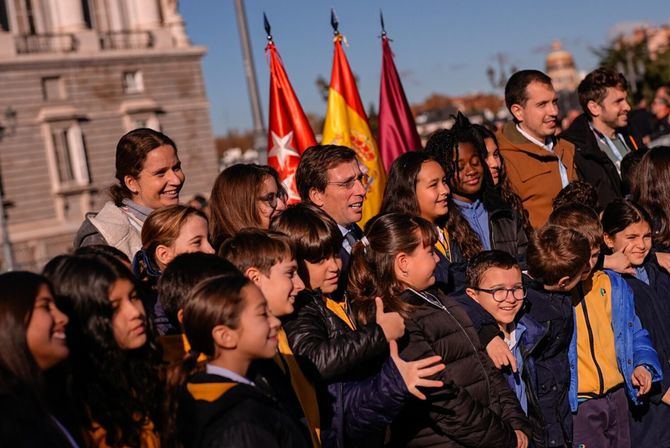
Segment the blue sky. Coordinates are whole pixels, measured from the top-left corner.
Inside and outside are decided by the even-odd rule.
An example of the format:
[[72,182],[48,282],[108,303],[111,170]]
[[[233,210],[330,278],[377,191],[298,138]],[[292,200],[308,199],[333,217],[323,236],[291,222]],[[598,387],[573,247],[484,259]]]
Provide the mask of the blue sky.
[[[555,2],[536,0],[513,0],[505,2],[492,0],[404,0],[387,1],[375,0],[246,0],[246,10],[266,127],[269,76],[264,52],[265,38],[262,21],[263,10],[268,15],[275,41],[294,88],[306,112],[325,114],[325,105],[315,85],[318,75],[329,80],[332,58],[332,33],[329,22],[330,7],[335,8],[340,21],[340,30],[348,39],[347,55],[352,68],[359,78],[359,88],[364,105],[378,102],[381,60],[379,10],[383,9],[386,27],[410,103],[420,102],[433,92],[451,95],[492,90],[486,75],[486,67],[496,64],[495,54],[503,53],[510,63],[520,68],[544,68],[544,58],[552,41],[557,38],[573,53],[579,70],[592,70],[598,62],[590,48],[603,46],[616,31],[640,22],[659,24],[670,22],[670,2],[666,0],[623,1],[619,0],[566,0]],[[209,48],[203,64],[214,134],[220,135],[231,129],[245,130],[251,127],[251,116],[242,63],[233,0],[182,0],[180,6],[192,42]]]

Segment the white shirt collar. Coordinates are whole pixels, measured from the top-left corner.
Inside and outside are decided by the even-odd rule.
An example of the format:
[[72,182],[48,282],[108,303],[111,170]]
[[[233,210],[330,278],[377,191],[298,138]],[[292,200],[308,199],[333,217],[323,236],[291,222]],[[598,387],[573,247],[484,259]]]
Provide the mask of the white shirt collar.
[[255,386],[255,384],[247,378],[244,377],[228,369],[218,366],[211,364],[207,364],[206,369],[207,373],[209,374],[221,376],[229,379],[235,382],[246,384],[251,386]]
[[554,141],[550,138],[545,140],[545,142],[542,142],[536,138],[532,136],[525,131],[523,129],[519,124],[516,124],[516,129],[527,139],[533,143],[549,151],[553,152]]

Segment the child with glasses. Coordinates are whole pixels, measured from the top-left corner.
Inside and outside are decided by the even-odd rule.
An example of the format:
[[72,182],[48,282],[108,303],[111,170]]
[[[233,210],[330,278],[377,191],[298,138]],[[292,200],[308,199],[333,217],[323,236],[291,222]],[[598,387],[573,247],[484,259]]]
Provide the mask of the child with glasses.
[[[521,270],[517,261],[509,253],[494,250],[481,252],[472,259],[466,270],[467,296],[482,307],[494,320],[516,362],[516,368],[506,367],[503,371],[509,385],[516,395],[525,413],[536,423],[541,413],[537,396],[538,385],[535,364],[535,357],[538,346],[547,333],[547,329],[524,310],[524,300],[527,293],[523,284]],[[532,429],[535,436],[544,432],[541,424]]]

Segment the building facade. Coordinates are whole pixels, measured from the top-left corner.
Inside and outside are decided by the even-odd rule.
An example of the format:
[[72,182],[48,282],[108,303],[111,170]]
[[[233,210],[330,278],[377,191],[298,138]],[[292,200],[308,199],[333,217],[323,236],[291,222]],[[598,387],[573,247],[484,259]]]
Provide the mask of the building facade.
[[217,160],[201,66],[205,48],[191,45],[175,0],[0,0],[0,170],[5,201],[10,203],[6,212],[16,268],[38,269],[53,256],[71,250],[73,236],[87,212],[98,210],[108,200],[107,189],[114,181],[116,143],[123,134],[138,127],[148,127],[163,131],[176,142],[187,180],[181,196],[186,199],[197,193],[208,193],[217,173]]
[[581,80],[574,61],[572,54],[564,49],[559,41],[552,42],[552,51],[546,56],[546,74],[552,78],[552,82],[556,91],[575,91],[578,85]]

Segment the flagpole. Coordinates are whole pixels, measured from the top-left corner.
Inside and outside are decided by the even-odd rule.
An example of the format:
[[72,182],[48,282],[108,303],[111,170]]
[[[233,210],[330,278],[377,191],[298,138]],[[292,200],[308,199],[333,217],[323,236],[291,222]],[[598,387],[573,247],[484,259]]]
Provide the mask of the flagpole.
[[263,164],[267,164],[266,133],[263,122],[261,105],[256,74],[254,65],[249,36],[246,14],[244,4],[244,0],[235,0],[236,15],[239,33],[246,79],[253,120],[254,134],[254,149],[259,153],[259,163]]

